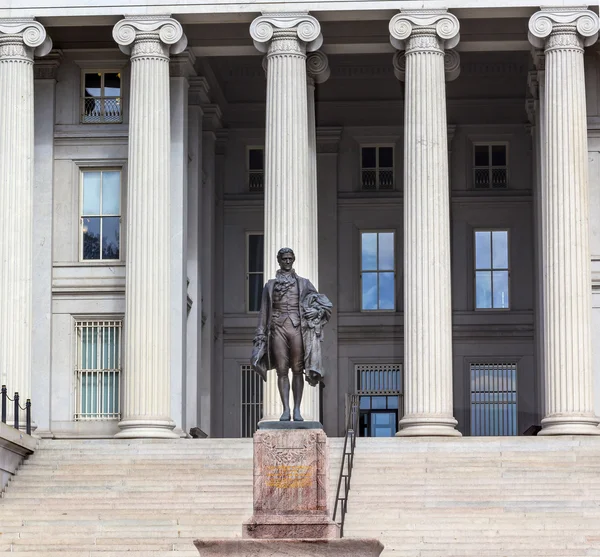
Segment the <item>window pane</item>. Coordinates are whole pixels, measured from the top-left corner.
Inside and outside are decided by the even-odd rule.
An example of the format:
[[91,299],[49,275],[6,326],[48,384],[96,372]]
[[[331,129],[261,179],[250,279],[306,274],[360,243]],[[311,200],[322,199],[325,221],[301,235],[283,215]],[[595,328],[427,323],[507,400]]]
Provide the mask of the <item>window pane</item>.
[[377,283],[377,273],[362,273],[362,310],[374,310],[378,309],[377,304],[378,300]]
[[102,173],[102,215],[120,215],[120,177],[121,175],[119,171],[106,171]]
[[476,308],[492,308],[491,276],[491,272],[487,271],[476,271]]
[[371,397],[369,396],[361,396],[360,399],[360,409],[362,410],[366,410],[370,409]]
[[489,166],[489,147],[486,145],[474,145],[474,162],[475,166]]
[[248,263],[249,265],[248,272],[262,272],[264,265],[264,236],[261,234],[251,234],[248,238]]
[[118,73],[105,73],[104,76],[104,95],[111,97],[116,97],[120,96],[121,85],[120,74]]
[[383,396],[373,396],[371,400],[372,405],[372,409],[377,410],[382,410],[386,409],[387,401],[387,397]]
[[393,231],[388,233],[379,233],[379,249],[378,270],[394,270],[394,235]]
[[100,218],[92,218],[84,217],[82,229],[83,237],[83,260],[100,260]]
[[493,271],[493,308],[509,308],[508,271]]
[[508,269],[508,231],[493,231],[492,234],[493,258],[493,269]]
[[395,309],[394,290],[394,273],[379,273],[379,309],[391,310]]
[[83,215],[100,215],[100,201],[101,179],[101,172],[83,172]]
[[119,248],[120,226],[120,217],[104,217],[102,220],[102,259],[119,259]]
[[492,166],[506,166],[507,162],[506,153],[506,145],[492,145]]
[[362,147],[362,168],[376,168],[376,147]]
[[263,273],[258,273],[256,274],[250,274],[248,277],[248,289],[249,287],[248,296],[248,309],[252,312],[256,311],[260,311],[260,307],[263,287]]
[[85,96],[90,97],[101,97],[101,74],[97,73],[86,73],[84,77],[85,81],[84,85],[85,89]]
[[398,409],[399,405],[399,401],[398,396],[388,396],[387,399],[387,408],[390,409]]
[[362,233],[362,263],[361,270],[377,270],[377,233]]
[[475,234],[475,247],[476,251],[475,266],[476,269],[491,269],[491,233],[488,231],[477,231]]
[[393,147],[380,147],[379,150],[379,167],[388,168],[393,168]]
[[264,151],[261,149],[251,149],[248,151],[249,163],[249,170],[264,170]]

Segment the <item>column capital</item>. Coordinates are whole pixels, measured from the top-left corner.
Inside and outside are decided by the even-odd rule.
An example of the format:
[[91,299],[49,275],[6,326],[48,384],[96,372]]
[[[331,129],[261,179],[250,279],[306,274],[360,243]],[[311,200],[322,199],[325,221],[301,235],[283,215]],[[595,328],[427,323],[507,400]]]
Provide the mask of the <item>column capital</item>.
[[255,46],[261,53],[267,53],[271,39],[275,36],[277,32],[287,32],[305,45],[306,51],[310,52],[318,50],[323,42],[320,25],[317,19],[307,13],[264,13],[252,22],[250,28],[250,34],[253,40]]
[[529,20],[529,30],[528,37],[533,46],[537,48],[557,48],[561,49],[582,48],[586,46],[590,46],[596,42],[600,28],[600,21],[598,15],[585,8],[551,8],[538,11]]
[[324,83],[330,76],[330,69],[327,55],[321,51],[316,51],[307,56],[307,73],[308,77],[313,79],[315,83]]
[[4,59],[27,60],[33,63],[33,56],[45,56],[52,50],[52,40],[48,37],[45,29],[43,25],[33,19],[13,18],[4,18],[0,20],[0,59]]
[[[153,16],[126,17],[115,24],[113,31],[113,38],[123,53],[134,56],[146,56],[176,54],[183,52],[187,46],[187,38],[180,23],[176,20],[168,16],[157,17]],[[145,47],[140,47],[137,52],[133,45],[139,45],[144,42]],[[160,51],[153,47],[152,43],[159,43]]]
[[[390,21],[389,25],[390,39],[391,44],[399,50],[413,50],[446,49],[454,48],[460,40],[460,24],[456,16],[444,10],[407,10],[395,15]],[[437,39],[436,44],[431,44],[431,38]],[[417,39],[412,41],[409,45],[409,39]]]

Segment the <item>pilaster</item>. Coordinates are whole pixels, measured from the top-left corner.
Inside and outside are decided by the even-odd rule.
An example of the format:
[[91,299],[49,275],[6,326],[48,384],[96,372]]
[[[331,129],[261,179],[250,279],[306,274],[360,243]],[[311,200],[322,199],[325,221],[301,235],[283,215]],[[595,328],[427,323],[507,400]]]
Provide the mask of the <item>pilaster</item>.
[[34,19],[0,19],[0,139],[0,383],[6,384],[11,394],[18,390],[23,405],[32,396],[31,373],[32,364],[33,294],[32,280],[33,240],[34,137],[34,55],[45,56],[51,51],[52,43],[43,26]]
[[123,52],[131,55],[131,93],[129,134],[127,262],[126,288],[124,401],[123,418],[119,425],[121,432],[116,436],[123,438],[146,437],[169,438],[178,437],[173,431],[176,424],[171,418],[171,338],[173,318],[171,304],[171,178],[171,129],[169,75],[169,55],[181,53],[185,48],[187,40],[178,21],[165,16],[128,18],[118,21],[113,30],[113,36]]
[[545,127],[541,141],[546,150],[542,157],[544,167],[540,186],[540,216],[542,257],[543,321],[543,355],[545,394],[545,414],[540,435],[575,434],[599,434],[598,424],[600,420],[594,414],[592,380],[591,327],[591,276],[589,252],[588,158],[584,63],[584,48],[597,41],[600,25],[597,14],[584,8],[550,8],[534,13],[529,22],[529,38],[534,47],[545,50]]
[[404,313],[405,317],[404,334],[405,413],[399,424],[399,436],[459,436],[453,415],[452,330],[450,256],[450,212],[445,79],[448,72],[450,78],[456,77],[460,66],[457,53],[451,55],[445,51],[459,42],[459,23],[456,17],[444,11],[404,11],[393,17],[389,24],[391,45],[406,51],[404,57],[395,56],[395,74],[405,80],[404,258]]

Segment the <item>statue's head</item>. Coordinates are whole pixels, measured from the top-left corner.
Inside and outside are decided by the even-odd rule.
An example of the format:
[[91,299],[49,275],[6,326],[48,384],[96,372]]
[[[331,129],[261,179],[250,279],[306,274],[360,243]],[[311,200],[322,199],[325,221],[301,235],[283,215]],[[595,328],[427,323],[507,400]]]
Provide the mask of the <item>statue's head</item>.
[[291,248],[284,247],[279,250],[277,254],[277,260],[280,266],[283,271],[289,271],[292,269],[295,258],[295,254]]

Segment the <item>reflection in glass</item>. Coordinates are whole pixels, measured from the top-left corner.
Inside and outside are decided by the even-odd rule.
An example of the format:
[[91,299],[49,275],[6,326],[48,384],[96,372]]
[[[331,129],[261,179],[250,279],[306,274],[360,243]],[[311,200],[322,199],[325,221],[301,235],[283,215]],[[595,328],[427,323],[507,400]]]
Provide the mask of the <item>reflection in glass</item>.
[[386,409],[387,405],[387,397],[385,396],[372,396],[371,399],[371,406],[373,410],[379,410]]
[[120,217],[104,217],[102,220],[102,259],[119,259],[119,245],[120,223]]
[[120,171],[106,171],[102,173],[102,215],[120,215]]
[[508,271],[493,271],[493,308],[509,308],[508,275]]
[[263,283],[263,273],[257,273],[253,274],[249,274],[249,281],[248,289],[249,287],[248,298],[248,310],[251,312],[256,312],[260,311],[260,306],[262,297]]
[[248,238],[249,245],[248,246],[249,252],[248,256],[249,268],[249,272],[263,272],[264,260],[264,234],[251,234]]
[[83,172],[83,215],[101,215],[100,202],[101,180],[101,172]]
[[489,231],[475,231],[475,237],[476,259],[475,258],[476,269],[491,269],[491,235]]
[[386,310],[391,310],[395,309],[394,290],[394,272],[385,272],[383,273],[379,273],[379,309]]
[[367,310],[374,310],[378,309],[377,305],[378,303],[377,280],[377,273],[363,273],[362,278],[362,309]]
[[394,232],[378,233],[379,241],[379,247],[378,252],[379,256],[377,270],[394,270]]
[[492,237],[493,269],[508,269],[508,231],[492,231]]
[[362,233],[362,270],[377,270],[377,233]]
[[85,217],[82,219],[83,245],[83,260],[96,260],[100,259],[100,223],[101,219],[98,217]]
[[492,296],[491,271],[476,271],[476,308],[492,308]]

